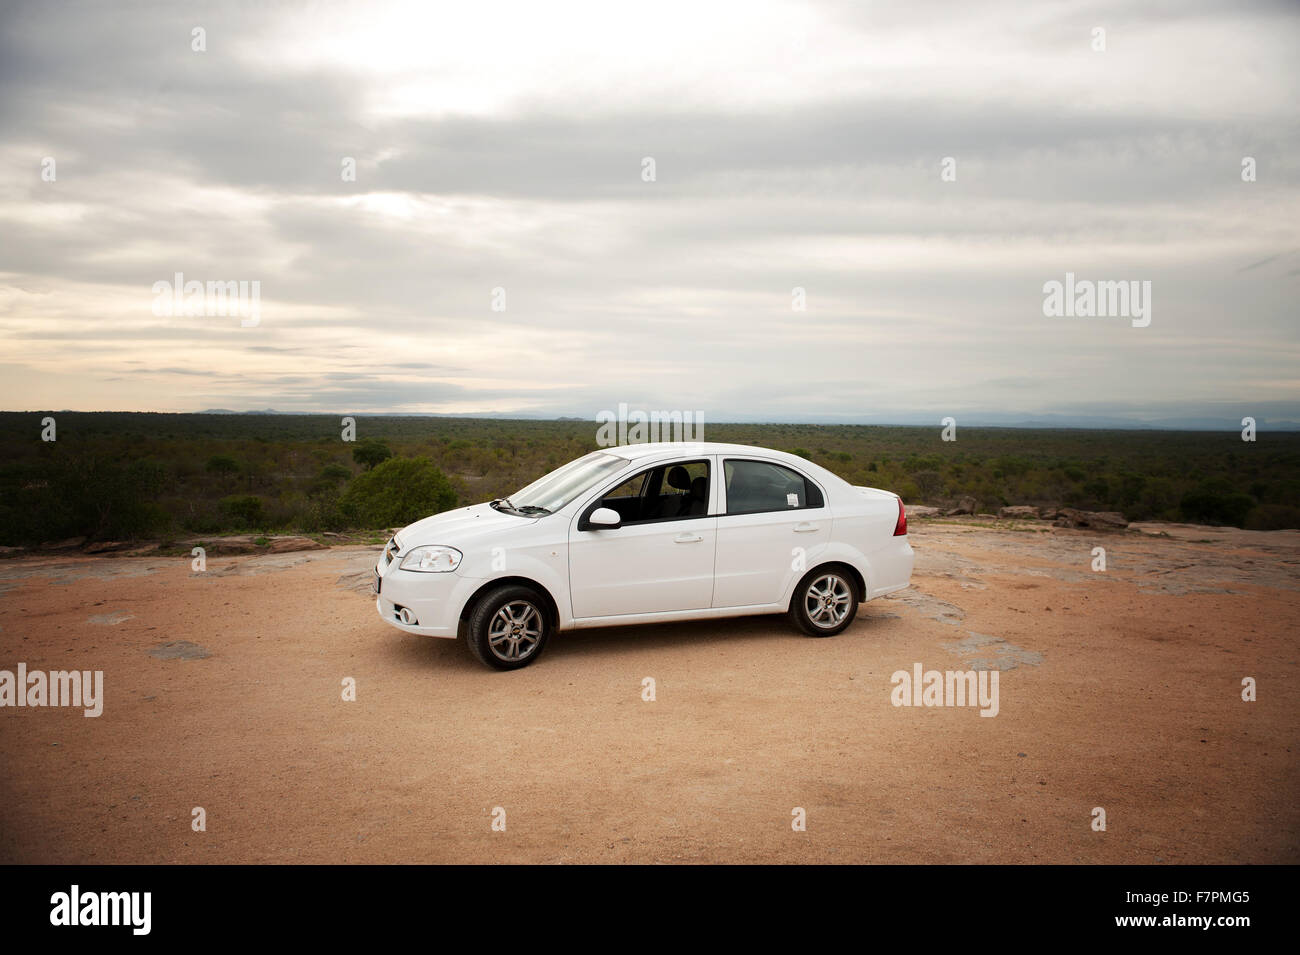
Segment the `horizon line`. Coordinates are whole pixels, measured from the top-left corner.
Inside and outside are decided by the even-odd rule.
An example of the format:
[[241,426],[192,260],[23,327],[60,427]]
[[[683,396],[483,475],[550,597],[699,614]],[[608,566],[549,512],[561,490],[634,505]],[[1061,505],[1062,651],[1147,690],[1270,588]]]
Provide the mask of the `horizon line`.
[[[599,426],[600,420],[575,415],[558,415],[486,412],[444,413],[440,412],[308,411],[283,411],[272,409],[241,410],[218,408],[195,411],[143,411],[106,409],[92,410],[60,409],[16,410],[0,409],[0,415],[45,414],[121,414],[144,415],[258,417],[357,417],[420,418],[466,420],[486,419],[499,421],[588,423]],[[1221,425],[1188,423],[1176,426],[1139,421],[1119,421],[1089,424],[1056,424],[1031,418],[1014,422],[986,423],[989,413],[972,415],[967,424],[957,421],[958,427],[1013,430],[1110,431],[1145,431],[1203,433],[1235,433],[1241,431],[1241,424],[1225,422]],[[942,427],[944,423],[937,419],[933,424],[882,420],[809,420],[797,419],[731,420],[721,419],[705,422],[701,416],[700,424],[718,426],[765,426],[798,425],[813,427],[876,427],[921,428]],[[1300,422],[1288,420],[1272,423],[1262,417],[1256,419],[1256,430],[1263,428],[1280,433],[1300,433]],[[1085,419],[1093,416],[1050,413],[1052,417]]]

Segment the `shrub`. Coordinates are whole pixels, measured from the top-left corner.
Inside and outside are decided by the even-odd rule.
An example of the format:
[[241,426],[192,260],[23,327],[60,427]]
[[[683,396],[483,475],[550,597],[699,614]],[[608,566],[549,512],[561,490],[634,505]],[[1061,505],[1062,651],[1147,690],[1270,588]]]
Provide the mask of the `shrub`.
[[1248,495],[1235,490],[1233,483],[1223,477],[1204,481],[1193,491],[1183,496],[1179,506],[1185,520],[1195,523],[1205,523],[1242,527],[1247,516],[1256,505],[1255,500]]
[[344,465],[337,463],[331,463],[322,468],[318,475],[318,479],[323,482],[327,481],[335,483],[351,478],[353,473],[349,468]]
[[1087,499],[1098,506],[1103,507],[1108,504],[1110,495],[1110,487],[1108,481],[1104,477],[1094,479],[1083,486],[1082,490]]
[[72,508],[75,528],[93,539],[131,539],[151,532],[167,523],[167,516],[155,502],[164,487],[166,473],[162,464],[146,459],[123,463],[111,462],[100,459],[74,461],[64,470],[61,481],[63,498]]
[[1262,504],[1249,513],[1245,525],[1248,529],[1259,530],[1300,529],[1300,507],[1278,504]]
[[933,500],[942,492],[944,485],[943,476],[936,470],[921,470],[913,473],[911,477],[923,500]]
[[402,526],[421,518],[449,509],[456,504],[457,497],[454,489],[446,477],[427,457],[413,458],[391,458],[354,478],[347,486],[339,502],[342,513],[360,527],[381,528]]
[[263,521],[263,502],[260,497],[253,495],[235,495],[223,498],[220,503],[223,511],[227,514],[241,527],[246,528],[259,527]]
[[313,496],[309,501],[301,521],[303,530],[310,532],[341,531],[347,527],[349,521],[339,506],[339,494],[331,489],[331,492]]
[[26,468],[15,468],[9,477],[15,486],[0,501],[0,539],[6,544],[27,544],[73,536],[85,536],[91,539],[132,539],[165,526],[169,517],[156,503],[164,488],[166,475],[164,466],[147,458],[127,463],[90,455],[49,458],[41,464]]
[[368,470],[373,468],[392,457],[392,451],[382,442],[373,439],[360,443],[353,451],[353,460]]

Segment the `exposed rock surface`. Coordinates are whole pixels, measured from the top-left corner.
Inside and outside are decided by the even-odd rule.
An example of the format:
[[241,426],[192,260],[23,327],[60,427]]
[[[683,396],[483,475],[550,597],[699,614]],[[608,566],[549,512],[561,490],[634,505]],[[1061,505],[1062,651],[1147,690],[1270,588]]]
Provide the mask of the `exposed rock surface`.
[[1070,508],[1061,508],[1055,522],[1055,526],[1101,530],[1122,530],[1128,527],[1128,522],[1120,512],[1101,512],[1083,511]]
[[906,514],[909,519],[916,518],[928,518],[941,516],[942,512],[940,508],[931,506],[919,505],[905,505]]
[[326,545],[321,544],[309,538],[297,536],[271,538],[268,547],[270,553],[282,553],[296,551],[317,550],[326,549]]
[[1036,520],[1040,518],[1039,510],[1036,506],[1022,505],[1014,505],[1000,508],[998,514],[999,518],[1022,519]]

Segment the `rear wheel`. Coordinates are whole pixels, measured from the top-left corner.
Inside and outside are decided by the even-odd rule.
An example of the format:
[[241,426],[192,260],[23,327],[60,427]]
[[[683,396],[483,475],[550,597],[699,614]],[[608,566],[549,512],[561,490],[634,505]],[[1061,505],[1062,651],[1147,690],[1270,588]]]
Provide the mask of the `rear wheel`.
[[486,594],[477,602],[467,621],[467,642],[472,652],[482,663],[500,670],[518,669],[531,663],[541,654],[550,630],[545,604],[535,591],[523,586],[514,585],[501,587]]
[[795,589],[789,613],[792,622],[808,635],[819,637],[832,636],[841,632],[851,624],[856,615],[858,600],[855,583],[849,573],[838,567],[822,567],[806,575]]

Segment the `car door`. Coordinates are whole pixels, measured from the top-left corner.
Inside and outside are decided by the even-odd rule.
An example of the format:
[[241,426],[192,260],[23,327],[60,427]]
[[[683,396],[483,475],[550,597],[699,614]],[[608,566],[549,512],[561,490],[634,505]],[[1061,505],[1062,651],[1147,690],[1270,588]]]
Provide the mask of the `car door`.
[[791,578],[801,576],[808,565],[806,561],[830,540],[831,518],[822,489],[807,476],[786,465],[767,461],[726,456],[722,457],[713,603],[714,608],[761,606],[777,603],[791,584]]
[[[624,479],[583,506],[570,529],[569,544],[570,585],[573,617],[584,618],[704,609],[711,607],[717,518],[712,513],[714,461],[697,456],[649,466],[630,479]],[[585,518],[608,498],[626,519],[619,528],[600,528],[587,525]],[[669,480],[673,467],[684,470],[694,488],[671,485]],[[626,499],[634,487],[642,499],[632,507]],[[696,478],[704,480],[702,493]]]

